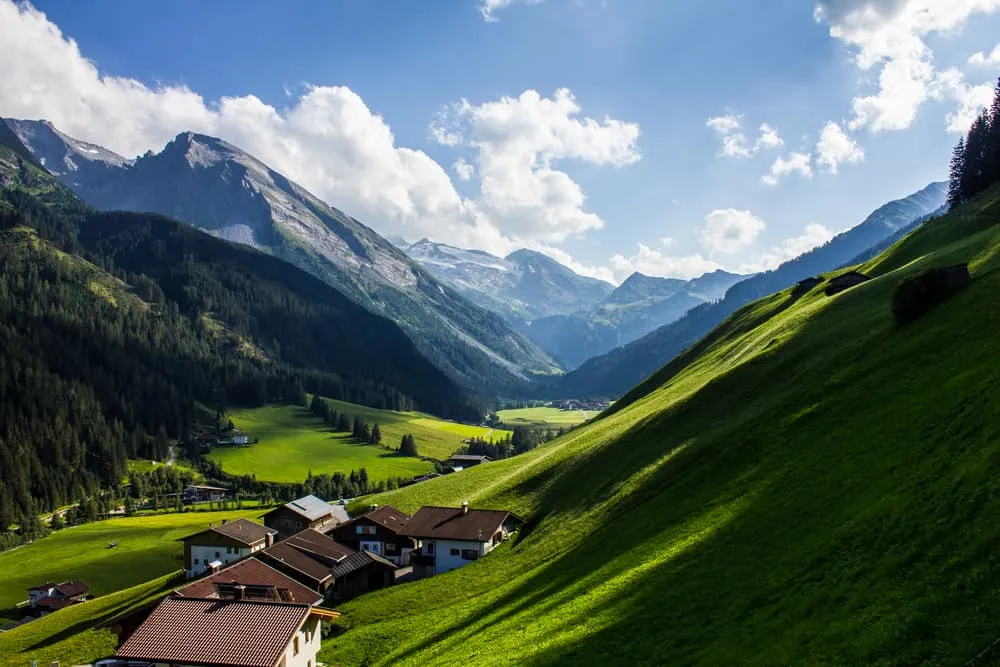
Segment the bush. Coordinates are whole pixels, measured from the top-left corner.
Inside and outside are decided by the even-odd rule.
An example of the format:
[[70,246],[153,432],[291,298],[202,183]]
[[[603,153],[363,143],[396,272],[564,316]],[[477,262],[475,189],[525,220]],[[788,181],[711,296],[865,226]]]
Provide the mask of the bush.
[[970,281],[966,265],[952,267],[931,269],[920,274],[904,279],[894,293],[892,304],[892,310],[898,324],[903,324],[915,320],[949,297],[952,293],[965,286]]

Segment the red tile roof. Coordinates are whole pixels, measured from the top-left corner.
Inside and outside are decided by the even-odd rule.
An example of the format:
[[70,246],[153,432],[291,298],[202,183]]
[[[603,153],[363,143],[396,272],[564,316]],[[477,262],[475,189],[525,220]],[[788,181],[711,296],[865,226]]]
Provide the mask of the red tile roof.
[[321,602],[323,598],[320,594],[255,558],[251,557],[238,562],[212,575],[190,584],[175,591],[176,595],[189,598],[213,598],[226,597],[218,595],[217,584],[238,584],[257,587],[272,587],[279,595],[279,600],[299,603],[314,604]]
[[454,508],[436,507],[422,507],[411,518],[401,534],[415,538],[430,539],[447,539],[469,541],[487,541],[510,519],[520,522],[519,518],[510,512],[502,510],[490,510]]
[[346,526],[355,524],[363,519],[367,519],[386,528],[396,534],[400,534],[411,518],[409,515],[394,507],[386,505],[370,511],[330,530],[340,530]]
[[58,584],[54,589],[65,597],[69,598],[81,596],[89,593],[89,587],[85,582],[78,580],[74,580]]
[[291,639],[309,615],[311,607],[307,605],[228,601],[187,598],[166,598],[119,649],[115,656],[123,659],[196,665],[224,665],[230,667],[274,667],[282,657]]

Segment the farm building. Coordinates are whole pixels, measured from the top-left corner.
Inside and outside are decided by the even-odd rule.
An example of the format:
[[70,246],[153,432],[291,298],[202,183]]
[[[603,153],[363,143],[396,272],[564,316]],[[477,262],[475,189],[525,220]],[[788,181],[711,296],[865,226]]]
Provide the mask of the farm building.
[[203,665],[224,665],[237,667],[313,667],[321,645],[321,621],[337,618],[339,613],[304,604],[174,597],[168,597],[159,604],[148,617],[120,646],[116,654],[117,660],[162,665],[196,666]]
[[31,612],[37,615],[42,615],[85,601],[89,593],[89,587],[85,582],[77,580],[63,582],[59,584],[47,583],[28,589],[28,601]]
[[411,557],[415,575],[420,577],[443,573],[463,566],[487,554],[509,537],[524,521],[509,511],[470,509],[467,501],[459,508],[433,507],[423,507],[415,513],[402,533],[419,541],[421,546]]
[[204,485],[192,485],[185,488],[182,495],[183,502],[187,503],[210,502],[216,502],[224,500],[229,492],[229,490],[224,488]]
[[493,459],[488,456],[482,455],[453,455],[445,461],[446,465],[450,466],[453,471],[458,471],[492,461]]
[[808,292],[823,282],[822,277],[809,277],[796,283],[791,293],[794,298]]
[[409,515],[391,506],[374,507],[366,514],[357,517],[328,531],[328,535],[339,542],[357,551],[367,551],[381,556],[397,565],[405,566],[409,564],[410,555],[417,545],[413,539],[400,534],[410,519]]
[[309,495],[291,502],[267,512],[262,517],[266,526],[276,531],[281,539],[295,534],[307,529],[327,529],[349,520],[349,516],[343,506],[329,504],[313,495]]
[[244,518],[229,522],[225,521],[221,524],[178,540],[184,543],[184,566],[186,577],[192,578],[201,574],[208,570],[222,567],[265,549],[273,544],[276,532]]
[[825,290],[826,296],[832,296],[864,282],[871,280],[871,277],[856,271],[850,271],[830,279]]

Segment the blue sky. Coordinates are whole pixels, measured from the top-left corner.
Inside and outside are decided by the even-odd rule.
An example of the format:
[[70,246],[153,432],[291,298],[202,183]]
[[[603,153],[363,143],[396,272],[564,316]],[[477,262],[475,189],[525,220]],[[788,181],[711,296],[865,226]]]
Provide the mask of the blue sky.
[[0,58],[6,76],[0,84],[0,115],[49,118],[66,133],[131,155],[158,148],[177,132],[190,129],[223,136],[385,234],[436,240],[503,253],[522,246],[540,249],[584,272],[619,281],[632,271],[688,277],[719,266],[739,272],[767,268],[857,223],[878,205],[944,178],[950,151],[970,113],[989,98],[1000,60],[990,58],[1000,26],[1000,0],[788,0],[676,3],[659,0],[492,0],[491,20],[485,20],[481,0],[427,2],[338,0],[324,3],[218,2],[125,3],[109,0],[49,0],[23,6],[0,0],[0,42],[13,45]]

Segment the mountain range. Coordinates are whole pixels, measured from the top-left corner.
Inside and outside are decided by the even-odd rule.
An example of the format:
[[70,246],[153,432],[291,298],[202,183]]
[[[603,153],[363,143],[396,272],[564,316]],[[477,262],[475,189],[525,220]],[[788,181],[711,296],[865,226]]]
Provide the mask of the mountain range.
[[190,224],[215,236],[259,249],[312,273],[367,309],[395,320],[406,332],[424,355],[465,385],[485,394],[495,394],[522,386],[531,373],[548,373],[558,368],[551,358],[496,314],[472,304],[361,222],[334,208],[247,153],[219,139],[186,131],[178,135],[161,151],[129,160],[104,148],[68,137],[45,121],[6,119],[6,123],[43,166],[88,203],[99,209],[159,213]]
[[678,320],[609,353],[589,360],[577,369],[551,381],[542,391],[543,395],[554,397],[618,397],[702,338],[739,308],[754,300],[787,288],[803,279],[841,267],[897,235],[902,230],[911,230],[917,225],[942,212],[947,192],[947,183],[936,182],[904,198],[887,203],[874,211],[860,224],[836,236],[827,243],[781,265],[774,270],[755,275],[736,283],[727,290],[722,300],[697,306]]

